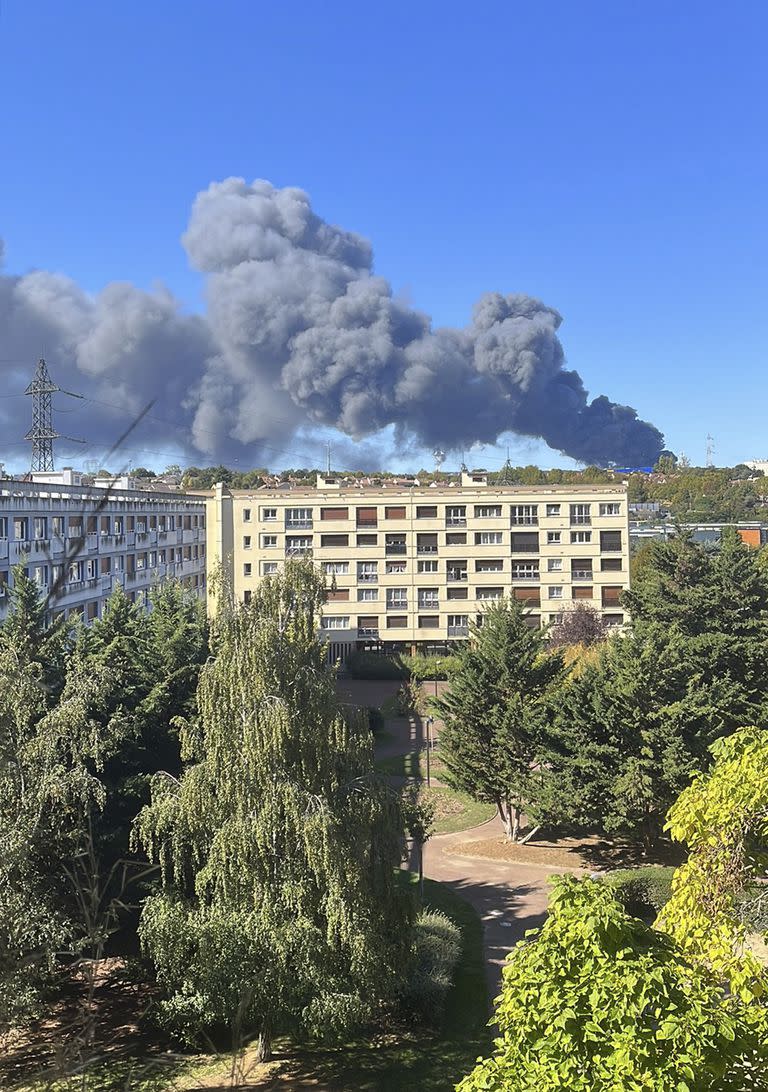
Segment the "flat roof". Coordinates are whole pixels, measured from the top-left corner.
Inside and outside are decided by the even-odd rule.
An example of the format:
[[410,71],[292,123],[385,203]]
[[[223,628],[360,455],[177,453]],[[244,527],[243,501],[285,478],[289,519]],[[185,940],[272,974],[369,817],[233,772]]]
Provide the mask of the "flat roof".
[[[419,500],[440,499],[447,500],[463,495],[479,495],[490,498],[500,498],[532,494],[559,496],[598,493],[625,495],[627,484],[531,485],[504,486],[479,484],[457,485],[451,486],[360,486],[350,485],[328,486],[260,486],[248,489],[238,489],[225,486],[225,492],[236,498],[254,497],[263,498],[315,498],[330,499],[342,497],[346,499],[358,498],[412,498],[416,496]],[[210,498],[215,497],[215,491],[206,491],[204,495]]]

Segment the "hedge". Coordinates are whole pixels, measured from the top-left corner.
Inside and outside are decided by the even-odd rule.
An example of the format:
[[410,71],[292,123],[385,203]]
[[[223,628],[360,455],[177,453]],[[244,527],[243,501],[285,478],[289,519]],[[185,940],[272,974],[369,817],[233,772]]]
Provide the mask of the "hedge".
[[669,866],[645,866],[634,869],[615,870],[605,877],[605,881],[612,890],[627,912],[646,921],[651,922],[669,899],[671,895],[671,880],[676,868]]

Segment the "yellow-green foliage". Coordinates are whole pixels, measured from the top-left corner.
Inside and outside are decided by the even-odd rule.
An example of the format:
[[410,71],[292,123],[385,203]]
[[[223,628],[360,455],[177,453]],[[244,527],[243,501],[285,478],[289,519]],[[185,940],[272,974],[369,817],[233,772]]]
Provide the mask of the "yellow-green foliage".
[[714,743],[712,750],[716,761],[708,774],[697,776],[669,812],[667,827],[673,838],[689,845],[689,858],[674,875],[671,898],[655,923],[675,938],[691,957],[706,964],[746,1001],[764,997],[768,991],[768,972],[748,948],[746,928],[737,911],[738,898],[758,875],[764,875],[767,858],[764,848],[768,839],[768,740],[763,729],[748,727]]

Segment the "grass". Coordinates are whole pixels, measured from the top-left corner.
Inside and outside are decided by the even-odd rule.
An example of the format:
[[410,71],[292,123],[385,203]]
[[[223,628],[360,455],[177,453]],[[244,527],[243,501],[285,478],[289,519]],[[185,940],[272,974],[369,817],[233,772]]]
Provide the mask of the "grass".
[[[445,784],[426,786],[426,753],[414,750],[406,753],[377,760],[375,764],[380,773],[399,778],[413,778],[422,781],[421,791],[435,806],[435,817],[434,834],[455,833],[473,828],[491,819],[496,812],[493,805],[476,801],[466,794],[458,792]],[[439,780],[445,767],[437,752],[433,752],[430,761],[431,773]]]

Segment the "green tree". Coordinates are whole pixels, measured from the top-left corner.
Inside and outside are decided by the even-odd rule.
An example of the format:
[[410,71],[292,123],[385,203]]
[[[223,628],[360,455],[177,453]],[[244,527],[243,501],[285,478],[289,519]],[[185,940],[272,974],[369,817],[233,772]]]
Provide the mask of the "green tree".
[[541,772],[543,811],[550,820],[566,825],[589,826],[641,836],[646,850],[662,832],[666,811],[690,778],[706,761],[711,741],[734,728],[732,710],[741,690],[727,676],[712,678],[706,656],[695,657],[689,640],[676,629],[668,631],[654,626],[609,641],[601,655],[567,680],[551,697],[547,731],[547,760]]
[[152,802],[139,816],[136,835],[152,860],[162,865],[162,890],[145,903],[139,932],[167,995],[164,1010],[169,1020],[192,1040],[206,1027],[226,1026],[236,1039],[239,1031],[259,1031],[259,1056],[267,1058],[272,1034],[298,1028],[313,1032],[330,1032],[350,1026],[394,993],[409,948],[409,904],[394,881],[405,837],[399,797],[374,773],[370,730],[364,722],[343,714],[316,630],[325,591],[321,577],[306,563],[290,563],[281,577],[262,581],[250,605],[220,610],[213,635],[216,656],[202,670],[198,694],[199,720],[182,728],[183,750],[188,763],[179,782],[164,775],[154,779]]
[[736,1092],[764,1087],[768,1071],[768,1053],[759,1022],[739,999],[727,995],[714,977],[687,957],[675,941],[627,914],[603,883],[564,877],[554,880],[548,919],[540,931],[531,931],[508,957],[495,1018],[500,1030],[495,1052],[458,1085],[459,1092],[539,1092],[564,1088],[571,1092],[614,1092],[619,1089],[689,1092],[707,1089]]
[[478,800],[494,803],[510,840],[518,839],[523,806],[532,803],[532,790],[539,782],[534,770],[539,754],[545,695],[564,670],[560,654],[546,654],[542,634],[529,626],[520,604],[513,598],[491,606],[483,615],[481,626],[471,626],[470,639],[457,655],[458,666],[452,674],[449,692],[432,703],[445,724],[441,734],[441,751],[448,783]]
[[0,643],[21,651],[27,660],[41,665],[40,684],[53,696],[62,689],[66,657],[69,645],[67,630],[63,621],[48,623],[49,605],[36,582],[31,579],[22,564],[13,568],[13,581],[9,593],[9,609],[4,623],[0,629]]

